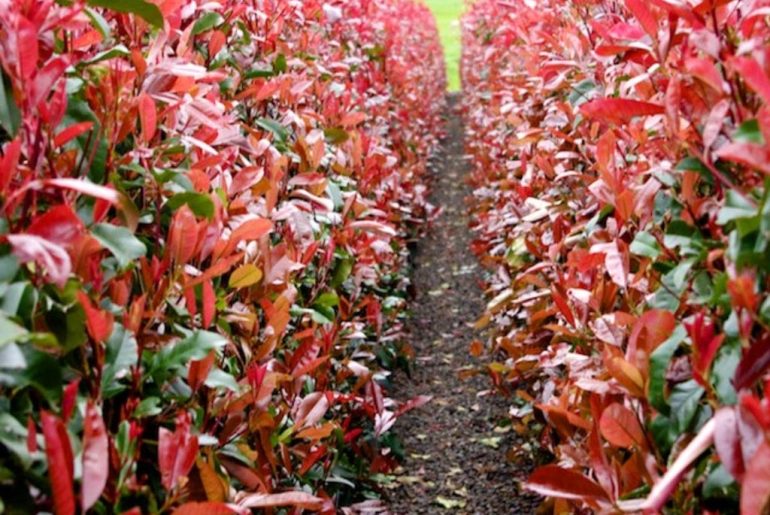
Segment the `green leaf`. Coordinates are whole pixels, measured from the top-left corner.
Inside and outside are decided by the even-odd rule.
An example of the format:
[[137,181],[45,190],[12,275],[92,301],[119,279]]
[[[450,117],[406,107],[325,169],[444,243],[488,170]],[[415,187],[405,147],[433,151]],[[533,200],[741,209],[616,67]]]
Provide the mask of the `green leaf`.
[[122,377],[128,374],[130,368],[136,365],[138,361],[138,347],[137,342],[133,334],[125,329],[121,324],[115,323],[113,331],[106,345],[105,366],[102,373],[101,384],[102,395],[106,398],[110,398],[123,391],[127,387],[119,382]]
[[18,378],[18,386],[30,386],[39,391],[48,402],[55,405],[61,400],[63,379],[62,374],[61,365],[58,359],[46,353],[32,349],[25,349],[27,363],[27,367],[23,370]]
[[706,391],[693,379],[691,380],[675,385],[669,398],[671,409],[672,417],[679,432],[683,432],[688,430],[698,410],[700,400]]
[[0,347],[22,340],[28,333],[26,329],[18,325],[5,316],[4,314],[0,313]]
[[156,416],[162,412],[162,408],[160,406],[162,400],[157,397],[149,397],[142,400],[133,412],[133,417],[140,418]]
[[339,144],[343,143],[349,139],[349,135],[347,131],[342,128],[338,127],[332,127],[324,130],[324,134],[326,138],[330,143],[335,144]]
[[651,234],[647,232],[638,232],[630,247],[630,251],[634,254],[655,259],[660,255],[661,251],[657,242]]
[[725,225],[732,221],[740,219],[757,217],[758,213],[757,207],[752,205],[748,200],[733,189],[727,191],[725,201],[725,205],[720,210],[717,219],[718,225]]
[[70,306],[53,305],[49,310],[44,313],[46,324],[51,332],[55,335],[57,341],[62,350],[65,354],[81,346],[86,343],[87,337],[85,329],[86,317],[83,308],[78,304]]
[[109,224],[96,224],[90,233],[106,248],[115,256],[121,269],[127,268],[134,261],[144,256],[147,251],[146,246],[132,234],[130,230],[124,227],[116,226]]
[[256,120],[255,124],[262,129],[272,133],[280,142],[285,143],[289,136],[288,130],[283,126],[279,123],[274,120],[266,118],[260,118]]
[[[0,413],[0,442],[12,453],[18,458],[25,469],[29,468],[32,463],[42,459],[43,455],[41,451],[30,454],[27,445],[27,441],[28,433],[27,428],[9,413]],[[38,444],[42,444],[42,436],[37,435]]]
[[110,40],[111,36],[111,32],[109,24],[100,13],[89,7],[85,7],[85,12],[91,21],[92,26],[100,33],[105,40]]
[[757,119],[751,119],[742,123],[733,134],[732,141],[746,143],[764,144],[765,142]]
[[650,372],[648,392],[650,403],[660,412],[666,415],[670,412],[665,393],[666,383],[666,373],[670,362],[676,350],[688,334],[682,325],[678,325],[673,332],[671,336],[657,347],[650,357]]
[[79,65],[89,65],[93,64],[118,57],[125,57],[130,55],[128,48],[121,44],[107,50],[98,53],[89,59],[80,62]]
[[13,254],[7,254],[7,255],[0,257],[0,283],[6,283],[12,281],[18,272],[20,268],[18,260]]
[[185,203],[195,215],[207,218],[209,220],[213,218],[215,211],[215,206],[209,195],[195,192],[183,192],[175,195],[170,198],[166,204],[174,212]]
[[192,30],[192,36],[197,35],[208,31],[221,24],[225,20],[219,13],[213,12],[207,12],[200,17],[196,22]]
[[683,255],[696,255],[703,249],[702,237],[698,229],[681,220],[674,220],[668,225],[664,239],[664,245],[669,248],[675,248],[680,247]]
[[186,366],[190,361],[202,359],[207,356],[210,351],[223,347],[228,341],[220,334],[204,331],[198,331],[188,337],[173,344],[166,345],[153,355],[146,350],[145,354],[149,359],[148,375],[152,376],[160,384],[175,375]]
[[11,85],[4,72],[0,71],[0,126],[11,138],[15,138],[21,123],[21,118],[19,110],[15,102]]
[[328,291],[319,295],[315,301],[314,305],[326,307],[335,307],[339,305],[339,297],[336,292],[332,291]]
[[100,7],[122,13],[135,15],[140,17],[152,25],[158,28],[162,28],[163,24],[163,17],[161,11],[156,5],[144,0],[87,0],[88,5],[95,7]]
[[737,339],[728,339],[720,348],[711,371],[711,380],[720,402],[725,405],[734,405],[737,401],[737,394],[733,385],[733,379],[738,365],[742,357],[740,341]]
[[568,97],[568,101],[573,107],[577,107],[591,99],[590,93],[596,90],[597,86],[595,82],[590,79],[586,79],[574,86]]
[[0,347],[0,369],[24,369],[27,365],[26,359],[19,346],[15,343],[8,343]]
[[231,375],[218,368],[214,368],[213,367],[204,383],[208,387],[214,389],[226,389],[235,392],[239,392],[240,390],[239,386],[235,378]]
[[281,73],[285,73],[287,70],[287,62],[285,54],[279,54],[274,60],[272,64],[273,70],[276,75]]

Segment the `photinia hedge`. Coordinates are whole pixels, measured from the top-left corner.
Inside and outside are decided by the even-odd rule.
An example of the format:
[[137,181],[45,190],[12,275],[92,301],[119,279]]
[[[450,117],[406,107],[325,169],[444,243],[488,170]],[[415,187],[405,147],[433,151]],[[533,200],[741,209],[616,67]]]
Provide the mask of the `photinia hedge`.
[[423,173],[440,136],[445,78],[436,29],[428,9],[409,0],[222,0],[203,2],[188,0],[0,0],[0,509],[8,513],[237,513],[261,508],[282,513],[378,510],[376,479],[395,465],[400,447],[388,431],[400,414],[427,401],[423,398],[402,402],[386,397],[387,370],[403,361],[401,342],[407,282],[407,244],[434,210],[427,202]]
[[473,161],[475,251],[489,269],[489,307],[477,325],[491,329],[491,356],[488,371],[501,389],[517,393],[511,413],[521,430],[538,432],[541,447],[553,453],[553,463],[536,469],[525,486],[546,496],[552,512],[766,513],[770,496],[770,376],[770,298],[767,294],[770,265],[770,28],[767,1],[691,0],[478,0],[463,19],[464,52],[462,66],[469,154]]

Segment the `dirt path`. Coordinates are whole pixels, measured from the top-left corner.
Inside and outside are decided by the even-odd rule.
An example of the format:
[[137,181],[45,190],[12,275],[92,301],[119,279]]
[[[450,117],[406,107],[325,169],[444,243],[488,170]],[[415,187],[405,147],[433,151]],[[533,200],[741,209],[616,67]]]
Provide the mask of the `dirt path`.
[[395,398],[405,398],[420,395],[432,395],[434,400],[422,409],[412,411],[399,420],[396,430],[403,441],[407,458],[390,497],[392,511],[397,514],[435,513],[492,514],[533,513],[535,505],[532,498],[518,494],[518,482],[526,477],[529,465],[512,463],[505,456],[517,439],[505,421],[509,402],[497,396],[485,395],[490,386],[489,378],[483,376],[462,380],[458,376],[459,369],[475,364],[467,349],[476,335],[468,325],[482,313],[484,296],[478,286],[481,270],[469,248],[472,238],[468,225],[465,200],[471,191],[464,181],[468,166],[463,156],[463,132],[461,119],[456,110],[458,97],[451,97],[447,138],[435,172],[432,202],[443,207],[444,211],[426,238],[419,243],[415,256],[414,285],[418,295],[412,302],[413,315],[410,324],[411,342],[417,354],[412,380],[402,376],[395,378]]

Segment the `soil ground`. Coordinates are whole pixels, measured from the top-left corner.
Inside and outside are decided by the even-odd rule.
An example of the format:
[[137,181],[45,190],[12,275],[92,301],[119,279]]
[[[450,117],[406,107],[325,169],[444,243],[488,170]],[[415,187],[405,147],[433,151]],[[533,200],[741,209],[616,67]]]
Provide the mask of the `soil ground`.
[[509,451],[522,443],[510,428],[506,416],[510,401],[490,392],[491,382],[485,374],[462,380],[457,373],[464,368],[480,366],[480,362],[469,355],[471,340],[481,337],[469,326],[483,311],[483,293],[479,287],[482,272],[470,250],[471,235],[465,200],[471,193],[465,181],[468,171],[463,149],[463,126],[457,109],[458,97],[453,94],[450,98],[448,133],[434,171],[432,202],[443,207],[443,212],[415,251],[413,279],[417,297],[412,302],[410,334],[416,357],[411,379],[403,375],[395,376],[393,396],[401,399],[421,395],[433,395],[433,400],[423,408],[411,411],[398,420],[396,431],[404,443],[406,458],[389,499],[393,514],[447,513],[488,515],[495,514],[533,513],[538,502],[536,498],[520,491],[519,482],[525,479],[531,469],[531,463],[515,463],[508,459]]

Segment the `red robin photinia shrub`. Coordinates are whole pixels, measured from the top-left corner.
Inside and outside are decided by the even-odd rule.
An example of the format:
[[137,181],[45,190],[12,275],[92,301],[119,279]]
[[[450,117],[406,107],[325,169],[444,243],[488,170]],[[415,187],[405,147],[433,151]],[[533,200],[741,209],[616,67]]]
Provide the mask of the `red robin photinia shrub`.
[[489,270],[487,309],[477,326],[489,328],[492,360],[486,369],[500,389],[515,394],[511,413],[517,428],[539,436],[539,445],[553,455],[552,463],[536,469],[525,486],[548,497],[552,512],[766,513],[770,496],[770,375],[770,297],[767,293],[770,268],[770,32],[767,1],[667,0],[478,0],[463,19],[463,79],[469,155],[473,161],[475,251]]
[[221,0],[206,2],[187,0],[0,0],[0,491],[6,513],[237,513],[260,509],[281,513],[377,510],[378,479],[398,462],[400,447],[389,430],[400,414],[425,402],[425,398],[397,401],[386,396],[387,371],[403,362],[402,333],[408,277],[406,244],[434,212],[426,200],[425,169],[438,140],[445,79],[436,28],[427,8],[409,0]]

